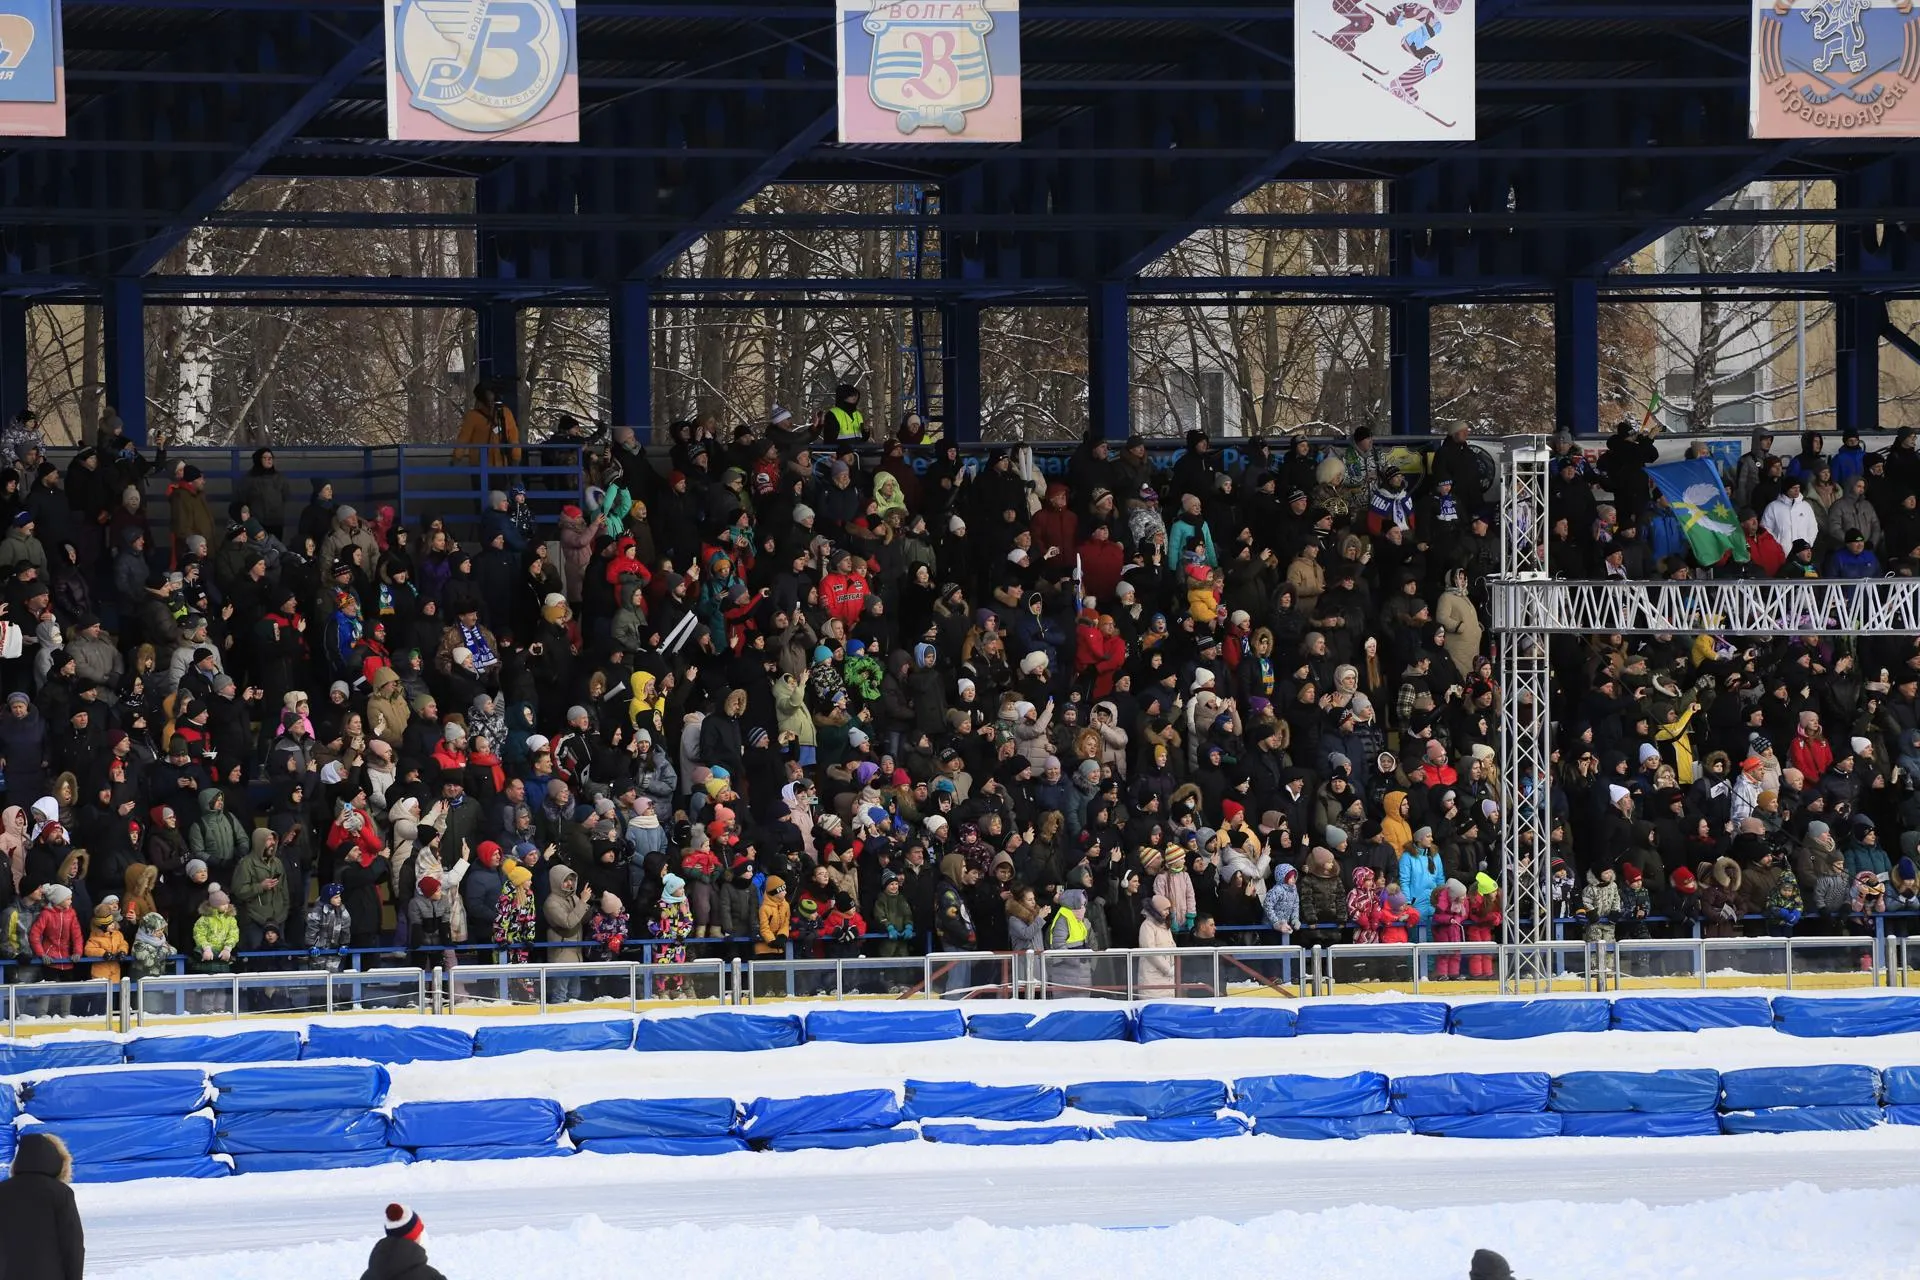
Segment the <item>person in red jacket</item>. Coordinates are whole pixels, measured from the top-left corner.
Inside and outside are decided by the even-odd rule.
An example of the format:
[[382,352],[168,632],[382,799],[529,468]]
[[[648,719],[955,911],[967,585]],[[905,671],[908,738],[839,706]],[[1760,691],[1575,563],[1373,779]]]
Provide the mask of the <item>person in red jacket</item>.
[[[1470,943],[1492,942],[1502,922],[1500,891],[1494,879],[1485,872],[1476,873],[1473,889],[1468,898],[1465,938]],[[1494,973],[1494,958],[1490,955],[1469,955],[1467,959],[1468,977],[1473,978],[1491,978]]]
[[1791,765],[1801,771],[1807,783],[1815,783],[1832,766],[1834,757],[1831,746],[1826,740],[1817,713],[1809,710],[1800,712],[1798,728],[1789,751]]
[[1077,629],[1075,672],[1081,681],[1091,681],[1091,701],[1107,697],[1112,691],[1115,679],[1127,660],[1126,643],[1119,635],[1113,618],[1109,615],[1096,615],[1092,609],[1083,609],[1080,614]]
[[1054,482],[1048,486],[1044,507],[1031,518],[1030,527],[1033,543],[1032,556],[1035,563],[1042,563],[1049,559],[1071,558],[1079,545],[1078,518],[1068,505],[1069,494],[1065,484]]
[[1094,526],[1087,540],[1079,544],[1078,553],[1082,576],[1081,589],[1083,596],[1091,599],[1104,608],[1109,607],[1126,565],[1126,557],[1122,546],[1112,540],[1109,525],[1102,523]]
[[1785,563],[1787,554],[1770,532],[1761,527],[1758,514],[1749,510],[1742,513],[1741,522],[1752,563],[1764,577],[1770,578],[1776,576]]
[[72,890],[65,885],[54,884],[46,887],[44,897],[46,904],[30,930],[29,939],[34,957],[43,968],[65,976],[74,971],[73,958],[83,955],[85,938],[72,904]]
[[820,592],[822,601],[831,616],[839,619],[850,631],[857,626],[863,616],[869,589],[866,577],[857,571],[852,556],[847,551],[840,551],[833,557],[832,570],[821,583]]

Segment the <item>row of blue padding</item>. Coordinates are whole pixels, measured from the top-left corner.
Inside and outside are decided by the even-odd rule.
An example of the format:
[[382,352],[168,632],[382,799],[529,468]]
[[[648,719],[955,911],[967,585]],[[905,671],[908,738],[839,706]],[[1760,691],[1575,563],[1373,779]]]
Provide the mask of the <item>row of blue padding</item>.
[[101,1065],[181,1063],[233,1064],[318,1059],[351,1059],[389,1063],[450,1060],[542,1050],[753,1051],[789,1047],[811,1041],[875,1044],[974,1038],[1005,1041],[1135,1041],[1294,1037],[1319,1034],[1450,1034],[1500,1041],[1571,1032],[1644,1031],[1688,1032],[1720,1028],[1769,1027],[1800,1037],[1850,1038],[1920,1031],[1920,996],[1833,998],[1734,996],[1649,996],[1488,1001],[1456,1005],[1428,1001],[1310,1002],[1300,1006],[1161,1003],[1106,1009],[1064,1009],[1041,1012],[967,1012],[953,1005],[822,1010],[785,1014],[719,1012],[691,1015],[484,1025],[474,1032],[447,1026],[364,1023],[250,1030],[227,1035],[152,1034],[127,1039],[25,1040],[0,1044],[0,1076]]
[[[390,1079],[379,1065],[340,1063],[239,1068],[213,1074],[182,1068],[155,1068],[51,1078],[0,1089],[0,1146],[11,1146],[16,1132],[47,1131],[64,1139],[82,1181],[359,1167],[424,1160],[476,1160],[566,1156],[576,1153],[685,1155],[859,1147],[919,1139],[965,1145],[1035,1145],[1113,1137],[1180,1142],[1252,1134],[1301,1139],[1356,1138],[1393,1132],[1488,1140],[1567,1136],[1656,1137],[1870,1128],[1881,1123],[1920,1124],[1920,1066],[1880,1070],[1860,1065],[1624,1071],[1452,1073],[1392,1077],[1368,1071],[1337,1078],[1282,1074],[1236,1078],[1082,1082],[1060,1087],[907,1080],[901,1090],[874,1088],[795,1098],[700,1097],[602,1100],[568,1112],[553,1100],[538,1098],[408,1102],[382,1111]],[[1105,1117],[1088,1125],[1066,1113]]]

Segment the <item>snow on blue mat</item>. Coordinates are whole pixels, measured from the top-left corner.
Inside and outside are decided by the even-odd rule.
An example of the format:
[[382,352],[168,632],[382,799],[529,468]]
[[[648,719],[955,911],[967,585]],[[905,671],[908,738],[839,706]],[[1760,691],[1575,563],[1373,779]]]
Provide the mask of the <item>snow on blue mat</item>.
[[1603,1032],[1609,1029],[1611,1018],[1610,1002],[1603,999],[1565,999],[1560,1000],[1488,1001],[1454,1006],[1450,1024],[1453,1034],[1483,1039],[1509,1040],[1572,1032]]
[[79,1041],[35,1041],[24,1043],[0,1044],[0,1076],[11,1076],[34,1072],[115,1065],[125,1062],[123,1045],[113,1040],[84,1040]]
[[1156,1080],[1152,1081],[1102,1081],[1078,1083],[1067,1086],[1064,1091],[1067,1106],[1088,1112],[1156,1119],[1180,1116],[1211,1115],[1227,1105],[1227,1088],[1223,1082],[1215,1080]]
[[766,1150],[784,1152],[819,1149],[824,1150],[844,1150],[919,1141],[920,1134],[911,1127],[850,1131],[816,1132],[796,1132],[773,1138],[766,1142]]
[[1510,1140],[1553,1137],[1562,1134],[1562,1115],[1550,1112],[1496,1113],[1461,1115],[1427,1115],[1413,1118],[1414,1131],[1419,1135],[1469,1139]]
[[1409,1134],[1413,1132],[1412,1121],[1398,1114],[1388,1113],[1345,1117],[1299,1116],[1261,1116],[1254,1119],[1254,1134],[1300,1140],[1350,1140],[1383,1134]]
[[202,1035],[158,1035],[138,1037],[127,1042],[124,1047],[126,1062],[148,1064],[177,1063],[237,1064],[298,1060],[302,1048],[298,1031],[261,1029],[220,1036]]
[[310,1025],[302,1054],[303,1059],[347,1058],[397,1064],[419,1061],[439,1061],[464,1059],[473,1056],[473,1038],[470,1032],[435,1026],[399,1026],[380,1024],[353,1024],[344,1026]]
[[22,1109],[40,1120],[121,1116],[180,1116],[202,1108],[208,1098],[207,1075],[203,1070],[184,1068],[152,1068],[54,1076],[22,1085],[19,1092]]
[[1690,1112],[1570,1112],[1561,1115],[1561,1135],[1569,1137],[1623,1137],[1646,1138],[1713,1136],[1720,1134],[1719,1115],[1714,1110]]
[[1449,1021],[1449,1008],[1445,1003],[1417,1001],[1391,1001],[1375,1004],[1341,1003],[1308,1003],[1298,1010],[1296,1033],[1302,1036],[1317,1034],[1445,1034]]
[[1727,1134],[1847,1131],[1869,1129],[1884,1122],[1883,1111],[1877,1106],[1804,1106],[1723,1112],[1720,1117],[1721,1132]]
[[1810,1066],[1747,1068],[1722,1073],[1722,1110],[1743,1111],[1787,1107],[1824,1107],[1879,1106],[1879,1075],[1873,1068],[1856,1065],[1816,1065]]
[[1696,997],[1627,997],[1612,1001],[1612,1030],[1640,1032],[1691,1032],[1709,1029],[1772,1026],[1773,1012],[1769,999],[1761,996],[1700,996]]
[[1157,1142],[1182,1142],[1246,1136],[1251,1128],[1244,1119],[1236,1116],[1196,1116],[1120,1120],[1101,1126],[1102,1135],[1109,1138],[1129,1138]]
[[283,1152],[254,1152],[237,1154],[233,1157],[235,1174],[241,1174],[364,1168],[385,1165],[402,1165],[412,1163],[413,1157],[409,1152],[395,1148],[382,1147],[376,1149],[341,1151]]
[[1815,998],[1782,996],[1773,999],[1774,1025],[1782,1033],[1809,1038],[1842,1038],[1876,1036],[1920,1031],[1920,997],[1848,998]]
[[843,1010],[818,1010],[807,1015],[806,1032],[808,1040],[860,1044],[915,1043],[963,1038],[966,1034],[965,1017],[957,1007],[879,1011]]
[[1882,1086],[1885,1102],[1889,1105],[1911,1105],[1920,1104],[1920,1067],[1889,1067],[1882,1072]]
[[574,1021],[532,1024],[485,1024],[474,1033],[474,1055],[479,1056],[499,1056],[537,1050],[572,1052],[586,1051],[627,1050],[633,1045],[634,1019],[614,1020]]
[[647,1137],[640,1136],[595,1138],[579,1143],[581,1152],[614,1155],[637,1155],[700,1156],[729,1154],[751,1150],[743,1139],[728,1135],[683,1135]]
[[586,1104],[568,1114],[568,1131],[575,1140],[599,1139],[712,1137],[730,1134],[737,1119],[737,1105],[730,1097],[693,1097],[660,1099],[613,1099]]
[[1091,1140],[1098,1136],[1094,1130],[1085,1125],[1036,1125],[1011,1128],[991,1128],[965,1123],[931,1123],[921,1126],[921,1136],[925,1141],[955,1145],[982,1146],[1035,1146],[1066,1142],[1082,1142]]
[[634,1049],[641,1051],[718,1052],[746,1052],[799,1046],[805,1039],[802,1019],[796,1015],[713,1013],[674,1017],[642,1018],[637,1021]]
[[1236,1110],[1255,1117],[1349,1117],[1388,1111],[1390,1102],[1387,1076],[1373,1072],[1364,1072],[1342,1077],[1329,1078],[1300,1075],[1270,1075],[1237,1079],[1233,1084]]
[[750,1103],[738,1128],[740,1135],[754,1141],[779,1138],[796,1134],[810,1135],[892,1128],[903,1118],[897,1098],[891,1089],[868,1089],[784,1099],[759,1098]]
[[76,1164],[116,1161],[157,1160],[206,1156],[211,1150],[215,1123],[209,1115],[174,1117],[100,1117],[25,1124],[18,1133],[48,1132],[62,1139]]
[[910,1079],[905,1082],[903,1115],[909,1119],[959,1118],[981,1120],[1038,1122],[1058,1117],[1065,1105],[1062,1089],[1038,1085],[984,1086],[963,1082],[932,1082]]
[[72,1180],[76,1183],[117,1183],[159,1178],[210,1179],[228,1177],[232,1171],[227,1164],[205,1155],[173,1158],[112,1160],[82,1164],[76,1160],[72,1172]]
[[344,1064],[238,1068],[214,1073],[212,1081],[217,1093],[213,1104],[217,1112],[366,1109],[383,1104],[391,1082],[388,1071],[378,1064]]
[[1551,1083],[1547,1074],[1539,1072],[1512,1072],[1508,1073],[1453,1073],[1395,1077],[1390,1085],[1393,1110],[1405,1116],[1459,1116],[1501,1112],[1516,1113],[1545,1111]]
[[556,1144],[474,1146],[470,1145],[417,1147],[412,1150],[415,1162],[442,1161],[473,1161],[565,1157],[574,1155],[572,1148]]
[[565,1123],[565,1113],[559,1103],[550,1099],[525,1097],[460,1101],[430,1101],[406,1103],[393,1108],[389,1145],[409,1148],[438,1147],[459,1144],[478,1146],[538,1146],[554,1142]]
[[1296,1032],[1296,1015],[1292,1010],[1278,1007],[1189,1005],[1158,1003],[1147,1005],[1140,1011],[1137,1026],[1137,1037],[1141,1044],[1164,1039],[1185,1040],[1256,1038],[1292,1038]]
[[1610,1071],[1583,1071],[1566,1073],[1552,1079],[1548,1108],[1560,1112],[1606,1113],[1611,1112],[1676,1113],[1712,1111],[1718,1108],[1721,1084],[1720,1073],[1709,1068],[1644,1072]]
[[1065,1010],[1041,1014],[1017,1013],[972,1013],[967,1018],[967,1033],[976,1038],[995,1041],[1028,1042],[1083,1042],[1109,1040],[1127,1041],[1134,1039],[1134,1019],[1130,1011],[1123,1009],[1108,1010]]
[[241,1112],[217,1115],[214,1150],[231,1154],[268,1152],[327,1153],[387,1148],[389,1121],[380,1112],[365,1110],[317,1110],[296,1112]]

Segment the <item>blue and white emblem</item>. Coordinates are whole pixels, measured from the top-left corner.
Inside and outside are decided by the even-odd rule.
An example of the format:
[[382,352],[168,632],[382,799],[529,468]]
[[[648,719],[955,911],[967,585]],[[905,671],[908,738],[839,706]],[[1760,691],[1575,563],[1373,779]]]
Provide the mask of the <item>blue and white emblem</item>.
[[401,0],[395,19],[394,53],[412,105],[465,132],[504,132],[531,121],[549,103],[562,84],[570,65],[569,30],[556,0]]

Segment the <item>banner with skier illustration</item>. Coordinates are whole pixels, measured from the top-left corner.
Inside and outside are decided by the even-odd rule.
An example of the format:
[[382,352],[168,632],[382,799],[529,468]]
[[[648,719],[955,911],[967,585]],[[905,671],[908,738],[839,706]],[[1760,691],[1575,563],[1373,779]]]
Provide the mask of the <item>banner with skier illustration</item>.
[[1751,70],[1750,129],[1754,138],[1885,137],[1920,137],[1920,5],[1913,0],[1755,0]]
[[1475,0],[1424,0],[1402,3],[1386,0],[1298,0],[1295,9],[1295,135],[1304,142],[1391,141],[1462,141],[1475,139]]

